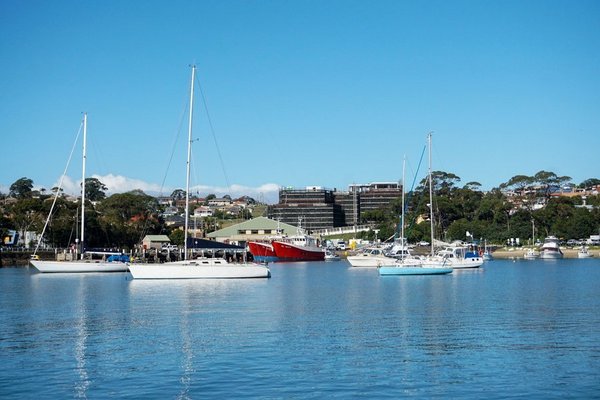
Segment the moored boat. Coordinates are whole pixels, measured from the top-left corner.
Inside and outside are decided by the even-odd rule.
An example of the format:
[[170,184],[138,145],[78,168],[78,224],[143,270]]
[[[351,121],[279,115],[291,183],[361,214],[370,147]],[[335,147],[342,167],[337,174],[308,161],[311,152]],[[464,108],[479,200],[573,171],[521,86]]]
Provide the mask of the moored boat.
[[325,261],[338,261],[341,259],[339,255],[334,252],[336,251],[330,250],[326,250],[325,255]]
[[134,279],[233,279],[256,278],[270,278],[270,270],[262,265],[251,263],[237,264],[239,263],[230,263],[223,259],[207,258],[195,259],[170,263],[156,264],[129,264],[129,271]]
[[578,252],[578,258],[590,258],[593,256],[589,251],[588,247],[586,246],[582,246],[580,250]]
[[[84,260],[85,238],[85,229],[86,225],[85,221],[85,192],[86,188],[85,184],[86,158],[87,126],[87,113],[84,113],[82,124],[83,129],[82,152],[82,173],[81,196],[81,238],[76,240],[80,243],[81,249],[81,260],[71,260],[43,261],[39,259],[36,254],[41,241],[39,241],[32,257],[29,261],[36,270],[42,273],[71,273],[124,272],[128,271],[128,263],[120,261],[110,262],[103,260]],[[42,232],[43,237],[51,217],[53,209],[59,194],[60,190],[57,190],[52,206]],[[66,168],[59,185],[59,189],[62,187],[62,182],[66,172]],[[74,257],[77,258],[77,252]]]
[[130,264],[129,270],[133,279],[229,279],[252,278],[270,278],[270,271],[267,267],[254,263],[230,263],[223,259],[212,258],[188,259],[188,243],[189,205],[189,184],[191,159],[192,129],[193,104],[195,73],[196,67],[192,66],[190,97],[187,153],[186,184],[186,195],[184,237],[184,260],[175,262],[159,264]]
[[302,234],[274,240],[271,243],[278,261],[323,261],[325,258],[325,253],[324,249],[318,246],[316,239],[308,235]]
[[279,260],[274,250],[273,246],[271,242],[266,242],[252,241],[248,243],[249,251],[252,255],[255,261],[260,262],[275,262]]
[[484,260],[477,252],[469,251],[465,246],[449,246],[438,252],[435,256],[424,259],[422,264],[429,266],[449,267],[455,269],[478,268],[483,264]]
[[386,256],[381,248],[368,248],[352,256],[348,256],[347,260],[351,265],[353,267],[378,267],[382,266],[393,265],[397,263],[398,259],[391,257]]
[[540,253],[540,259],[561,259],[564,255],[562,251],[559,246],[559,240],[554,236],[548,236],[545,240],[541,248]]
[[539,258],[540,254],[539,252],[532,248],[528,248],[524,254],[524,258],[530,260],[536,259]]

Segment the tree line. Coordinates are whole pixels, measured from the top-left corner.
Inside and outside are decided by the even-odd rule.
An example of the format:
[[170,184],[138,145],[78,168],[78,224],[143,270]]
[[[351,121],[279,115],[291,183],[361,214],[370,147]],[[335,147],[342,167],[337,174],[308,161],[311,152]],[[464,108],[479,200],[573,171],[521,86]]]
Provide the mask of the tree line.
[[[519,238],[522,244],[533,238],[534,230],[536,239],[551,235],[568,240],[586,238],[594,234],[600,234],[600,197],[597,193],[600,188],[600,179],[590,178],[577,185],[573,184],[570,177],[560,176],[548,171],[541,171],[532,176],[518,175],[487,192],[482,191],[479,182],[470,182],[460,187],[460,178],[454,174],[436,170],[432,173],[434,220],[434,237],[445,241],[482,239],[501,245],[511,238]],[[430,240],[431,234],[429,215],[429,192],[428,179],[424,178],[418,187],[406,194],[405,218],[406,238],[411,243]],[[401,198],[387,208],[362,214],[362,222],[376,221],[380,239],[397,235],[401,211]],[[574,196],[557,195],[562,192],[573,192]],[[467,238],[467,231],[473,236]]]
[[[432,175],[435,237],[447,241],[468,239],[467,232],[475,239],[485,239],[489,242],[502,243],[511,238],[520,238],[522,243],[532,237],[534,225],[537,238],[553,235],[566,239],[581,239],[600,232],[600,196],[591,190],[600,188],[600,180],[592,177],[577,185],[571,183],[571,178],[543,170],[532,176],[518,175],[485,193],[478,182],[469,182],[461,186],[459,177],[451,173],[436,170]],[[167,234],[175,244],[183,244],[183,231],[166,226],[161,214],[165,206],[159,204],[156,198],[138,190],[106,196],[106,186],[96,178],[86,178],[85,192],[86,247],[132,248],[141,241],[146,234]],[[43,189],[33,190],[33,180],[23,177],[13,183],[8,194],[0,194],[0,236],[4,237],[8,230],[41,232],[58,188],[53,188],[49,194]],[[46,243],[54,247],[67,247],[78,237],[80,201],[73,201],[58,195],[44,238]],[[406,238],[412,243],[430,239],[428,179],[423,179],[417,187],[407,193],[405,214]],[[401,213],[401,198],[383,208],[361,213],[361,223],[372,223],[379,231],[379,238],[391,237],[399,231],[399,217]],[[211,220],[203,221],[205,228],[213,230],[217,228],[216,219],[227,217],[217,214]],[[170,196],[173,201],[185,198],[185,191],[177,189]],[[565,190],[583,192],[574,196],[556,196]],[[362,236],[372,239],[375,234],[372,230]],[[253,217],[246,211],[241,218],[246,219]],[[206,200],[216,197],[210,194]]]
[[[85,247],[90,248],[124,248],[131,249],[142,241],[143,237],[148,234],[167,234],[173,243],[181,245],[184,239],[183,232],[177,227],[168,227],[161,215],[166,206],[159,204],[158,199],[138,190],[106,196],[107,187],[96,178],[86,178],[85,185]],[[56,201],[44,235],[44,243],[52,247],[65,248],[75,243],[75,239],[80,237],[79,231],[80,227],[81,197],[76,202],[61,195],[60,190],[54,187],[49,194],[45,189],[34,190],[32,179],[24,177],[14,182],[10,187],[8,195],[0,193],[0,237],[4,238],[10,229],[22,234],[28,230],[41,234],[55,197]],[[205,233],[217,228],[217,220],[231,217],[218,211],[212,216],[203,221]],[[186,192],[178,188],[169,196],[173,202],[186,198]],[[238,216],[247,220],[251,215],[244,209]],[[204,198],[206,202],[216,197],[213,193]]]

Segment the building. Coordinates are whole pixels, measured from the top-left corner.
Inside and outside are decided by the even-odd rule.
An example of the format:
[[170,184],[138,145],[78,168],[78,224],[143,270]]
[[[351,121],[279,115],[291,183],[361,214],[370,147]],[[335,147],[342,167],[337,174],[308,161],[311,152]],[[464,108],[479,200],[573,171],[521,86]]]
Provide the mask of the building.
[[247,241],[264,240],[270,237],[281,235],[290,236],[297,234],[298,228],[294,226],[264,217],[259,217],[218,230],[207,234],[207,238],[222,242],[234,242],[241,245],[245,245]]
[[142,243],[144,249],[150,249],[152,248],[157,249],[161,249],[165,244],[169,244],[170,240],[168,236],[166,235],[147,235],[143,238]]
[[351,185],[347,192],[325,189],[318,186],[310,186],[303,189],[283,188],[279,190],[279,203],[268,207],[267,212],[268,217],[290,224],[298,224],[300,220],[302,227],[309,231],[314,230],[356,225],[360,224],[360,216],[363,212],[387,207],[394,201],[402,198],[402,186],[396,182],[376,182],[371,184]]
[[334,191],[316,186],[311,186],[304,189],[286,188],[279,189],[279,203],[268,207],[267,212],[268,217],[289,224],[300,225],[309,232],[312,230],[344,226],[344,217],[341,206],[335,203]]

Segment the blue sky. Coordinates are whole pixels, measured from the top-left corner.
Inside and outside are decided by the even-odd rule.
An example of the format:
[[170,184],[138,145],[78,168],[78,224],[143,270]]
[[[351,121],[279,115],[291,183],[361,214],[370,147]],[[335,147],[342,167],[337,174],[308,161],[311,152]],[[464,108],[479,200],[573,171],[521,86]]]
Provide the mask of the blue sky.
[[[532,175],[541,169],[572,177],[575,183],[600,175],[600,1],[308,1],[0,1],[0,123],[1,153],[0,191],[6,193],[11,183],[24,176],[33,179],[35,187],[51,188],[59,181],[84,110],[88,113],[88,176],[97,176],[114,192],[138,188],[155,193],[184,187],[186,117],[191,63],[195,63],[212,125],[212,131],[200,95],[196,95],[192,182],[201,193],[247,194],[275,202],[277,186],[320,186],[345,190],[349,184],[401,180],[403,155],[407,155],[410,176],[414,173],[429,130],[433,132],[433,168],[457,174],[463,184],[476,180],[487,190],[519,174]],[[68,172],[67,188],[75,188],[80,177],[80,154],[76,155]]]

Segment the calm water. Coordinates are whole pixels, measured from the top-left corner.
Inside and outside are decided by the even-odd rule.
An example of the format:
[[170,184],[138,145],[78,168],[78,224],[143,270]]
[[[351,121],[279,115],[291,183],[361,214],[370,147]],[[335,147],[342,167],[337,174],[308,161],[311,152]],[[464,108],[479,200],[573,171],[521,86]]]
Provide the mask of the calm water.
[[318,398],[389,398],[412,397],[439,398],[600,398],[600,260],[562,260],[558,261],[494,261],[475,271],[456,271],[450,276],[379,277],[375,269],[352,269],[344,262],[271,264],[272,279],[240,281],[130,281],[125,274],[63,275],[32,274],[27,268],[0,268],[0,398]]

